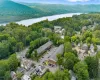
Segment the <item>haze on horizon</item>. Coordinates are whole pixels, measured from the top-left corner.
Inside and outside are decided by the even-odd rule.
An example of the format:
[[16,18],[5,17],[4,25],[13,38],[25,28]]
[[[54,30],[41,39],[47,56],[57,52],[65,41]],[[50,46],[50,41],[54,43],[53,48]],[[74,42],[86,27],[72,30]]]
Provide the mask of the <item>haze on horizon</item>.
[[57,4],[61,3],[59,4],[100,4],[100,0],[13,0],[11,1],[19,2],[32,3],[46,3]]

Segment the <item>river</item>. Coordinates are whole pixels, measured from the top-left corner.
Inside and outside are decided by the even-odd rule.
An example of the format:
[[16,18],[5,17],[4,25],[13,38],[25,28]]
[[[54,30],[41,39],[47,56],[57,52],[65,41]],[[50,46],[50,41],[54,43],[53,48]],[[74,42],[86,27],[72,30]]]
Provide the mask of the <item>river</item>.
[[[80,15],[82,13],[69,13],[65,14],[62,14],[50,16],[43,17],[30,19],[24,20],[22,20],[15,23],[21,24],[27,26],[28,26],[35,23],[48,19],[50,21],[51,21],[61,18],[68,17],[72,17],[74,15]],[[4,27],[7,23],[3,24],[0,24],[0,25],[4,25]]]

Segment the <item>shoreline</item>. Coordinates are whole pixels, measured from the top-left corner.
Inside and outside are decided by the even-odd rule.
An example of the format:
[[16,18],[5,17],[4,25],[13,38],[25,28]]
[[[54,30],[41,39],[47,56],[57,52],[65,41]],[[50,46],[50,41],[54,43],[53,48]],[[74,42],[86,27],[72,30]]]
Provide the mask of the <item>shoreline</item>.
[[[40,22],[47,19],[50,21],[56,20],[60,18],[68,17],[72,17],[74,15],[80,15],[82,13],[68,13],[64,14],[59,14],[50,16],[46,16],[38,18],[35,18],[23,20],[15,22],[16,23],[20,24],[18,25],[23,25],[28,26],[38,22]],[[2,25],[4,26],[9,23],[4,23],[2,24],[1,22],[0,27]]]

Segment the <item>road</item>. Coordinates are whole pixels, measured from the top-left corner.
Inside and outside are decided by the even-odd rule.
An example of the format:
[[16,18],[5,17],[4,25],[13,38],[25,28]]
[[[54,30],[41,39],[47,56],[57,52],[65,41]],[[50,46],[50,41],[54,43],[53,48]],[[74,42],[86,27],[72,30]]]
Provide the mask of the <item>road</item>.
[[21,51],[16,53],[18,58],[23,59],[21,58],[25,58],[25,56],[29,48],[30,47],[26,47],[25,49]]

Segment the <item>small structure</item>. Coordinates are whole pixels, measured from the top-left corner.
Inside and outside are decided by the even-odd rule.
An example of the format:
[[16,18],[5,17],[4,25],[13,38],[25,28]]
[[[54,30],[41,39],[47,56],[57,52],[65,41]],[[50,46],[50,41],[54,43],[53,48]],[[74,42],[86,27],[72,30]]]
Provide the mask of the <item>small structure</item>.
[[30,76],[26,75],[23,75],[21,80],[31,80]]
[[62,28],[59,26],[54,26],[54,29],[55,33],[59,33],[60,32]]
[[82,50],[86,50],[87,52],[88,48],[88,45],[87,44],[83,44],[82,49]]
[[83,27],[82,28],[82,32],[86,31],[87,27],[85,26]]
[[59,26],[54,26],[54,32],[56,33],[60,33],[58,34],[64,35],[65,33],[65,29],[61,29],[63,28]]
[[41,76],[46,72],[46,68],[43,66],[39,65],[35,70],[35,74]]
[[49,58],[48,61],[48,63],[52,65],[56,65],[57,58],[57,54],[63,54],[64,50],[64,45],[63,44],[59,46],[52,54]]
[[28,70],[32,67],[33,63],[32,61],[26,59],[22,59],[21,63],[21,67],[26,69],[27,70]]
[[37,49],[37,53],[40,54],[51,48],[51,46],[54,44],[50,41],[49,41]]
[[13,71],[11,71],[11,76],[12,80],[17,80],[17,76],[15,72]]
[[24,68],[18,67],[16,72],[19,73],[20,73],[24,74],[25,70]]

